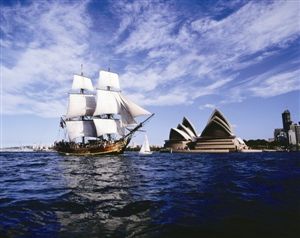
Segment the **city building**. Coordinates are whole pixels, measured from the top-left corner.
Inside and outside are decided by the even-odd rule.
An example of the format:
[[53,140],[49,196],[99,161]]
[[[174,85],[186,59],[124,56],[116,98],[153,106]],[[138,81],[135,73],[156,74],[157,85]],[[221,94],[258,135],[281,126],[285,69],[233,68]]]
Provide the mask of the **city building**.
[[274,141],[278,141],[278,137],[283,130],[282,128],[277,128],[275,129],[274,130]]
[[288,132],[289,144],[292,145],[296,145],[300,144],[300,125],[295,124],[292,124],[291,126],[290,124],[290,128]]
[[282,114],[282,122],[283,128],[278,128],[274,129],[274,140],[279,142],[283,145],[297,146],[295,147],[299,150],[300,142],[300,123],[298,124],[293,124],[291,117],[290,111],[289,110],[285,110]]
[[287,134],[288,130],[289,132],[290,126],[292,123],[290,114],[289,110],[285,110],[282,114],[282,117],[283,129]]
[[300,145],[300,123],[297,124],[299,125],[295,125],[295,130],[297,142],[298,145]]

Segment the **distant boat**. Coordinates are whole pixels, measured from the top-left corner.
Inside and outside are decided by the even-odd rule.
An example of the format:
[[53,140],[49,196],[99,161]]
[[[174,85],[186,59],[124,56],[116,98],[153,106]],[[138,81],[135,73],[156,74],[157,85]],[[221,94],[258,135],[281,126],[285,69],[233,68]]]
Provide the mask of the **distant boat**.
[[[147,121],[154,115],[148,111],[133,102],[127,98],[121,93],[118,74],[106,71],[100,71],[99,76],[98,88],[95,91],[90,78],[80,75],[74,75],[72,87],[72,91],[69,95],[69,104],[66,116],[61,118],[60,126],[66,130],[70,141],[61,141],[55,143],[54,148],[58,153],[69,155],[95,155],[118,154],[123,153],[130,141],[134,133]],[[147,119],[140,123],[136,122],[136,117],[148,115]]]
[[149,155],[153,153],[150,149],[149,142],[146,134],[145,137],[145,138],[142,146],[139,152],[139,154],[144,155]]

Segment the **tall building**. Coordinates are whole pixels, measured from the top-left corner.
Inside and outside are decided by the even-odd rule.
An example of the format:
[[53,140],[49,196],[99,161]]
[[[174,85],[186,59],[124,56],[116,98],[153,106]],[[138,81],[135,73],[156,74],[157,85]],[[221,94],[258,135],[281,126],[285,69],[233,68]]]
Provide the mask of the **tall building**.
[[288,132],[289,140],[289,144],[294,145],[298,145],[300,142],[300,125],[294,124],[292,125],[291,125],[289,130]]
[[296,145],[297,143],[296,135],[295,130],[294,130],[291,128],[288,133],[288,138],[290,146],[291,145]]
[[300,125],[298,124],[299,125],[295,125],[295,131],[297,143],[298,147],[300,144]]
[[282,128],[278,128],[274,129],[274,140],[277,141],[278,141],[278,137],[283,130]]
[[290,129],[290,125],[292,124],[291,118],[289,110],[285,110],[282,114],[282,118],[283,128],[286,133],[288,133],[289,129]]

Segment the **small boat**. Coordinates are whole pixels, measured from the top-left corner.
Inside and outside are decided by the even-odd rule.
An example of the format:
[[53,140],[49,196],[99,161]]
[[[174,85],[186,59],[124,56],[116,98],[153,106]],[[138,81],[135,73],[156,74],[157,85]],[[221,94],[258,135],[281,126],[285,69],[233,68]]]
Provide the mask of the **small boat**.
[[139,152],[139,154],[144,155],[151,155],[153,153],[150,149],[149,142],[146,134],[145,137],[145,138],[142,146]]
[[[61,118],[60,126],[64,129],[69,138],[55,143],[54,148],[58,153],[66,155],[97,155],[118,154],[123,153],[130,141],[134,133],[144,125],[154,114],[141,107],[123,95],[120,89],[118,74],[107,71],[100,71],[98,84],[95,90],[90,78],[83,76],[82,71],[80,75],[74,75],[71,94],[69,92],[69,103],[66,115]],[[144,121],[139,123],[135,118],[139,116],[148,116]]]

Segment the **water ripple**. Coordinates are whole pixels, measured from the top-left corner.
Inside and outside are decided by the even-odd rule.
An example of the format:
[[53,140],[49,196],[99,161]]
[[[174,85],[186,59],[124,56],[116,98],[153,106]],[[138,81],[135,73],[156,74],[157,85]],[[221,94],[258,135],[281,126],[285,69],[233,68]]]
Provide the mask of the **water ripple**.
[[154,154],[146,157],[133,153],[126,153],[121,156],[107,156],[103,158],[91,157],[67,157],[59,156],[55,153],[0,153],[0,237],[225,237],[294,237],[299,234],[300,210],[300,157],[298,153],[218,154]]

